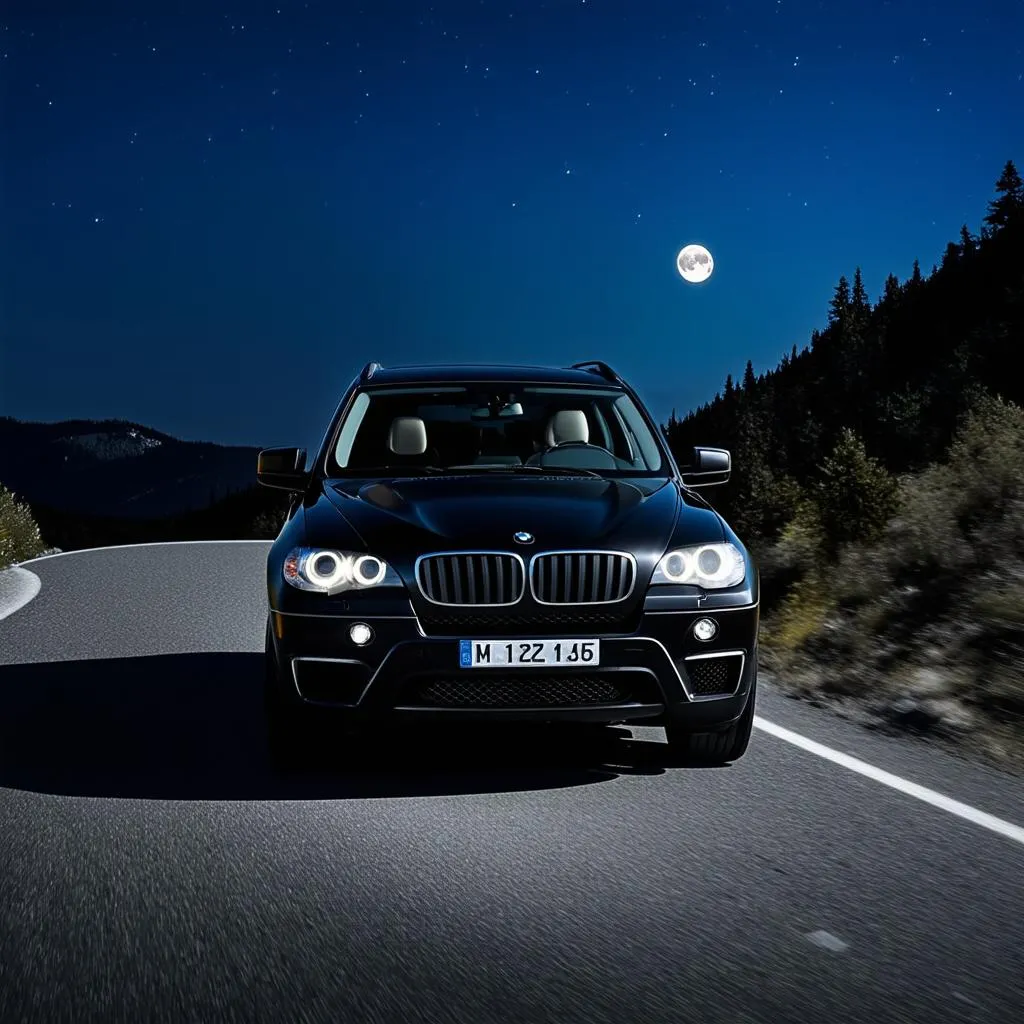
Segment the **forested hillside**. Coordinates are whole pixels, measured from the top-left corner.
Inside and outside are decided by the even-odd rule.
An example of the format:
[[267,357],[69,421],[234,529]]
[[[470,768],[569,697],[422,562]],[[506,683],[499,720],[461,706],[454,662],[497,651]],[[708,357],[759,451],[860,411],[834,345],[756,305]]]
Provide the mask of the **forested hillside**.
[[730,377],[715,400],[662,428],[678,460],[685,464],[695,443],[729,447],[735,459],[731,484],[704,492],[753,547],[762,569],[765,659],[799,693],[851,697],[882,719],[948,735],[973,733],[989,748],[1004,753],[1024,736],[1024,363],[1024,187],[1012,161],[1005,166],[977,236],[965,225],[927,277],[916,264],[905,282],[890,274],[883,294],[872,303],[857,270],[837,283],[825,325],[801,352],[794,348],[775,369],[757,376],[749,362],[738,385]]

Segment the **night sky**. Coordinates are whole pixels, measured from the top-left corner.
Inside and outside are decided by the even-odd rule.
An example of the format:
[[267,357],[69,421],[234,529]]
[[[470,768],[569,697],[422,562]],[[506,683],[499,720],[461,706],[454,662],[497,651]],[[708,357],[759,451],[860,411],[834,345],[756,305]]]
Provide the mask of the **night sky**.
[[[166,15],[137,2],[114,14],[67,16],[78,4],[15,0],[0,17],[0,282],[0,413],[33,420],[122,417],[189,439],[260,445],[317,442],[345,386],[365,362],[487,361],[559,363],[602,357],[629,376],[662,420],[713,398],[728,372],[740,377],[748,357],[760,373],[823,324],[835,282],[860,264],[873,301],[890,270],[904,280],[918,257],[926,274],[964,222],[977,232],[1006,159],[1024,166],[1024,5],[1017,0],[851,2],[768,0],[693,5],[642,0],[477,0],[429,5],[399,0],[245,3],[228,12],[205,1]],[[674,255],[687,242],[704,243],[715,256],[715,273],[705,284],[687,284],[677,274]]]

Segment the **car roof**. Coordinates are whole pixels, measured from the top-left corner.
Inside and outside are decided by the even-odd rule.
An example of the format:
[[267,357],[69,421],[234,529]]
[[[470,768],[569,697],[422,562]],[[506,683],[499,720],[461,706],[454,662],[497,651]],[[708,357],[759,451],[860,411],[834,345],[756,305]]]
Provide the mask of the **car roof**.
[[609,379],[597,370],[543,366],[506,364],[416,364],[399,366],[377,367],[360,381],[363,386],[406,384],[447,384],[512,381],[525,384],[584,385],[622,388],[621,382]]

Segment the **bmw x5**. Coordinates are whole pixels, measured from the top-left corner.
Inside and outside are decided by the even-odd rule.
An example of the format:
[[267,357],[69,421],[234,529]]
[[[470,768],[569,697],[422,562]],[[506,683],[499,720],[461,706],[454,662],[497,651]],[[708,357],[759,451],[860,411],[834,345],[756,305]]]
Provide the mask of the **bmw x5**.
[[438,720],[565,721],[663,726],[673,754],[683,761],[723,763],[741,758],[748,746],[755,706],[759,604],[758,570],[740,539],[698,491],[729,480],[731,456],[719,448],[696,448],[682,471],[636,391],[602,361],[564,368],[483,366],[366,367],[345,394],[309,467],[304,448],[269,448],[258,453],[258,482],[293,493],[288,515],[267,560],[266,697],[271,754],[283,765],[300,752],[315,716],[352,728],[396,717],[425,726]]

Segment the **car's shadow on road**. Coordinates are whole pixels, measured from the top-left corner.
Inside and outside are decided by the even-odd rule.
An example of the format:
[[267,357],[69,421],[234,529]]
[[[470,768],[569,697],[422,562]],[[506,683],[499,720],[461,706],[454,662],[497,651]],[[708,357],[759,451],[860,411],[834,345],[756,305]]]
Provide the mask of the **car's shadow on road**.
[[514,791],[572,786],[612,780],[623,774],[659,774],[671,767],[665,743],[634,740],[628,730],[522,727],[511,730],[462,726],[457,729],[375,730],[354,750],[342,736],[319,731],[310,737],[312,758],[299,772],[274,772],[267,753],[262,695],[263,654],[204,653],[121,659],[0,665],[0,787],[60,795],[170,799],[339,799]]

